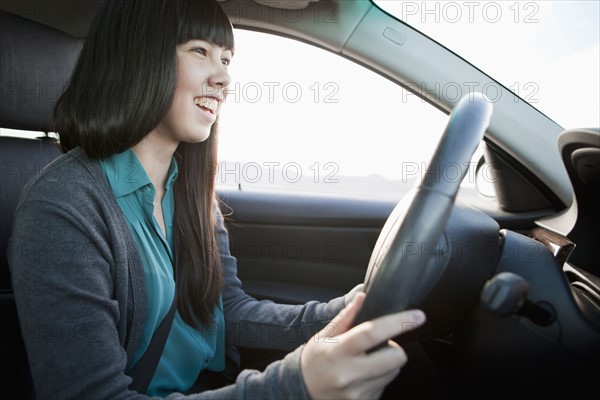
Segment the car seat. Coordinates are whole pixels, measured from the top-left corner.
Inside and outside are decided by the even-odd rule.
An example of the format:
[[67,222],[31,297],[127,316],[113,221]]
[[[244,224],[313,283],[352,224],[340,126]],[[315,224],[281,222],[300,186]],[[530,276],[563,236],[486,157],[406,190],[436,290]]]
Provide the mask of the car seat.
[[[0,378],[2,393],[10,398],[27,399],[35,398],[14,300],[6,251],[10,251],[9,240],[15,210],[22,188],[27,181],[32,178],[48,163],[59,155],[60,151],[54,139],[50,138],[54,105],[66,87],[81,48],[81,40],[50,27],[0,10],[0,131],[0,164],[1,170],[0,213]],[[40,132],[40,138],[34,139],[8,136],[6,129]],[[44,241],[43,237],[32,237],[31,241]],[[27,334],[37,334],[30,329]]]

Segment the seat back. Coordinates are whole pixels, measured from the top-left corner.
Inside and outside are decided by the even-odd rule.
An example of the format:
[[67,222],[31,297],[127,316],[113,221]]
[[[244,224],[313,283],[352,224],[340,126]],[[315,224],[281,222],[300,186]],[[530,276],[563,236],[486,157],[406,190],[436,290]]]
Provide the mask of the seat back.
[[[13,218],[19,195],[24,184],[39,172],[43,166],[61,153],[52,139],[30,139],[7,137],[0,137],[0,154],[2,173],[0,200],[0,318],[1,322],[0,327],[0,369],[6,382],[2,384],[3,391],[8,389],[8,393],[16,394],[16,398],[30,399],[34,398],[25,349],[20,333],[20,329],[10,279],[10,274],[7,257],[7,248]],[[43,240],[43,238],[31,238],[31,240]]]
[[[61,32],[32,21],[4,12],[0,12],[0,130],[6,128],[31,131],[50,132],[54,105],[67,84],[81,47],[81,41]],[[4,136],[0,138],[0,340],[0,352],[1,390],[11,398],[28,399],[35,398],[31,381],[26,353],[22,339],[10,278],[10,272],[7,257],[8,243],[17,202],[24,184],[34,176],[48,163],[61,153],[54,141],[40,133],[41,139],[30,139]],[[32,237],[31,241],[44,241],[39,237]]]

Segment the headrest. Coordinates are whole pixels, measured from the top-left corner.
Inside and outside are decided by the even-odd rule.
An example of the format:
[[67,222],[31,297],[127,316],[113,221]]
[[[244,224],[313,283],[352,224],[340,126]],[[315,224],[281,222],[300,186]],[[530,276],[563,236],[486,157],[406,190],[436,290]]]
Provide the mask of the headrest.
[[53,110],[58,99],[67,86],[82,45],[80,40],[60,31],[10,13],[0,11],[0,127],[6,128],[47,132],[51,131]]

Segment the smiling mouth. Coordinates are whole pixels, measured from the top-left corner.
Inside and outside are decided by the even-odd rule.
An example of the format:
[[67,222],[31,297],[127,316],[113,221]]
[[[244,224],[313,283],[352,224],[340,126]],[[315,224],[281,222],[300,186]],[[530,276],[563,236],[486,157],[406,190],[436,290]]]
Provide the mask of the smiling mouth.
[[212,114],[215,114],[218,105],[218,101],[215,99],[211,97],[195,97],[194,100],[195,105],[203,110]]

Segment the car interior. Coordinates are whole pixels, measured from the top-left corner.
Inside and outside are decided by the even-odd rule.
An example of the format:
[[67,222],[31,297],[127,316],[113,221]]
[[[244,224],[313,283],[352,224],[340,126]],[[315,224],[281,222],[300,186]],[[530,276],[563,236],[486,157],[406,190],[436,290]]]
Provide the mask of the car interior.
[[[401,307],[417,305],[428,313],[427,325],[396,340],[400,343],[419,342],[454,398],[464,398],[564,392],[575,394],[592,389],[600,371],[600,262],[596,243],[600,198],[600,130],[596,127],[566,131],[527,103],[514,101],[516,94],[507,94],[493,104],[493,115],[484,130],[485,159],[500,178],[494,182],[498,205],[493,207],[454,194],[443,216],[437,203],[417,220],[413,197],[407,196],[398,203],[392,200],[278,191],[245,190],[217,188],[244,290],[256,298],[297,305],[312,300],[325,301],[341,295],[366,279],[371,290],[386,299],[367,294],[374,306],[369,318],[397,309],[400,287],[411,288]],[[7,256],[12,219],[22,186],[61,153],[51,133],[53,106],[67,84],[98,3],[81,0],[3,2],[0,11],[0,128],[40,132],[37,140],[0,135],[1,190],[0,197],[0,359],[3,391],[14,398],[35,399],[12,289]],[[235,27],[289,37],[327,50],[373,71],[411,91],[411,82],[469,82],[483,86],[495,81],[457,55],[378,8],[371,1],[329,0],[286,1],[220,0]],[[435,251],[423,258],[422,248],[413,253],[414,264],[388,265],[411,249],[401,245],[416,240],[398,233],[402,225],[411,233],[429,232],[433,237],[421,240],[436,243]],[[244,368],[282,356],[268,350],[240,349]],[[458,102],[440,93],[415,93],[449,115]],[[50,331],[27,326],[27,334],[52,335]],[[289,19],[290,6],[305,11],[300,18]],[[393,271],[391,279],[376,279],[385,270]],[[468,141],[458,135],[455,148]],[[42,243],[44,238],[31,238]]]

